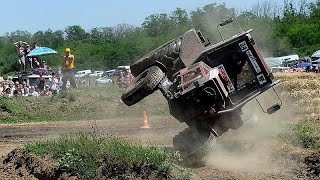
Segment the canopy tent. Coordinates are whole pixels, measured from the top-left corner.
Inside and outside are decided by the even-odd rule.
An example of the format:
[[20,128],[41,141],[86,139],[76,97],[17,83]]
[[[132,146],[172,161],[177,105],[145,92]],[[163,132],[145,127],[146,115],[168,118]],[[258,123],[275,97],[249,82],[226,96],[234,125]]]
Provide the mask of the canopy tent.
[[268,67],[270,68],[274,67],[278,67],[282,66],[283,59],[274,57],[268,57],[270,58],[265,58],[265,61]]
[[313,58],[320,58],[320,50],[319,50],[315,52],[310,56]]

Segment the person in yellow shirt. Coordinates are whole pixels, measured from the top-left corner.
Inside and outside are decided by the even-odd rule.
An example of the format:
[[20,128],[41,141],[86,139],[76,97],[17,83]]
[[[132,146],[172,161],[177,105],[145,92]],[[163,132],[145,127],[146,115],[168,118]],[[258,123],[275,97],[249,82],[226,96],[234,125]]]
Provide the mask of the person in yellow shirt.
[[62,73],[63,75],[62,80],[63,84],[62,86],[62,90],[66,90],[67,81],[69,80],[72,88],[76,88],[78,86],[76,86],[74,70],[74,63],[75,59],[74,55],[71,54],[71,52],[70,48],[66,48],[66,55],[64,57],[62,67]]

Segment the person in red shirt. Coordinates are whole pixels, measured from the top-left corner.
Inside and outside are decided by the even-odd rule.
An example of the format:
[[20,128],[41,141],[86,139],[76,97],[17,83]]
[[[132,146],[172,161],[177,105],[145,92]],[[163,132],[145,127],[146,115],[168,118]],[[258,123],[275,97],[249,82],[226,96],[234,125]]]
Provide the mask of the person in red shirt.
[[120,75],[119,79],[117,83],[120,88],[126,88],[132,81],[134,77],[128,70],[124,70],[124,72],[121,72]]

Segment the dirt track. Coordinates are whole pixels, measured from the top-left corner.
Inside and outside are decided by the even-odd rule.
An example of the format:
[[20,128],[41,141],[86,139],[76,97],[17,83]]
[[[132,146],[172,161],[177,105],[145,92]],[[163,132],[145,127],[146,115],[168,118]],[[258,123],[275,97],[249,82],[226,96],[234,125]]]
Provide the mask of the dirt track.
[[[299,150],[286,145],[280,144],[270,138],[260,137],[259,141],[255,141],[258,137],[254,136],[254,141],[246,136],[246,138],[238,136],[236,131],[227,134],[226,137],[230,136],[231,138],[220,138],[221,144],[217,144],[217,148],[208,158],[208,162],[206,166],[193,168],[195,174],[194,179],[297,179],[301,167],[298,162],[304,154]],[[164,147],[172,147],[172,138],[179,132],[185,128],[185,125],[178,122],[174,119],[170,117],[150,117],[149,115],[148,120],[150,127],[149,129],[142,129],[142,119],[113,119],[97,121],[88,121],[40,123],[5,125],[0,125],[0,154],[3,156],[14,149],[23,145],[23,144],[37,140],[53,138],[68,133],[81,131],[90,132],[96,131],[102,136],[114,135],[123,137],[136,139],[146,144]]]

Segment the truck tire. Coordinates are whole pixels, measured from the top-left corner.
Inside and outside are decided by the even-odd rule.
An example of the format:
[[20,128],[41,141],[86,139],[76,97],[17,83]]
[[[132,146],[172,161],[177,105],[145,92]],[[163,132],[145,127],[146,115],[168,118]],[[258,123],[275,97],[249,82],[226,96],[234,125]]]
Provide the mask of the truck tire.
[[137,103],[147,96],[151,94],[156,90],[158,85],[165,75],[163,71],[157,66],[152,66],[141,73],[135,78],[133,80],[128,86],[123,93],[121,97],[122,101],[127,105],[129,106],[133,105]]
[[191,166],[197,164],[202,163],[202,159],[211,151],[216,143],[216,140],[214,135],[210,132],[209,131],[199,132],[197,128],[193,127],[188,127],[173,138],[173,145],[174,151],[178,151],[182,160],[183,164],[187,166]]
[[243,124],[243,122],[241,116],[241,111],[235,111],[235,112],[224,114],[223,114],[219,116],[215,118],[217,118],[213,126],[213,128],[218,134],[220,136],[224,133],[228,131],[230,129],[236,130],[242,126]]

